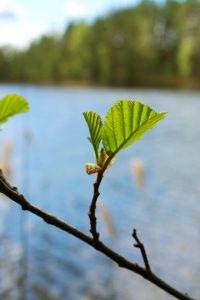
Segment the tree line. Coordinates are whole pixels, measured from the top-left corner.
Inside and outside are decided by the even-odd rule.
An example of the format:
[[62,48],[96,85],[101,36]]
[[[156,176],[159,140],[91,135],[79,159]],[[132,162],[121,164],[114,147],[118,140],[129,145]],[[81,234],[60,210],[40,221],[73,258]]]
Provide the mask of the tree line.
[[200,2],[196,0],[188,0],[182,1],[168,0],[161,4],[151,0],[143,0],[137,5],[130,8],[114,11],[90,24],[83,22],[73,23],[68,26],[62,35],[43,35],[40,39],[33,41],[27,49],[21,51],[7,47],[0,47],[0,82],[46,83],[89,84],[117,86],[161,86],[200,87]]

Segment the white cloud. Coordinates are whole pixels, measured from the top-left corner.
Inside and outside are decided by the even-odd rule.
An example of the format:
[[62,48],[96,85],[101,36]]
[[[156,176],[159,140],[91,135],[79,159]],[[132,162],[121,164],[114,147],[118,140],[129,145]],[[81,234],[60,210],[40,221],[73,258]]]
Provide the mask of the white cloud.
[[28,13],[23,6],[18,3],[14,0],[0,0],[0,46],[5,45],[9,45],[20,48],[26,47],[31,41],[47,31],[47,29],[42,22],[38,22],[30,21]]
[[139,2],[139,0],[118,0],[114,2],[113,0],[112,2],[118,5],[125,6],[123,7],[130,6],[131,6]]
[[87,7],[82,4],[75,1],[74,2],[68,1],[64,4],[64,13],[67,18],[71,19],[75,19],[84,18],[88,16],[88,11]]
[[[14,17],[12,18],[20,19],[24,18],[27,14],[27,13],[23,6],[16,2],[17,1],[11,0],[0,0],[0,17],[6,15],[4,16],[9,15]],[[0,19],[1,21],[1,17]]]
[[9,45],[21,48],[25,47],[34,39],[46,32],[48,30],[41,24],[36,23],[32,22],[24,21],[23,22],[19,22],[12,24],[13,23],[9,23],[5,26],[1,26],[0,24],[0,33],[1,31],[0,38],[0,45]]
[[[139,0],[102,0],[98,1],[90,0],[60,0],[62,4],[62,10],[58,3],[59,2],[46,0],[41,2],[41,11],[45,11],[47,5],[49,5],[49,15],[47,10],[45,16],[37,12],[39,0],[34,0],[24,1],[25,8],[22,4],[22,0],[0,0],[0,45],[11,45],[19,47],[27,46],[30,42],[45,33],[55,28],[55,26],[61,29],[68,23],[73,20],[83,19],[89,21],[93,21],[98,16],[102,15],[111,9],[116,9],[138,1]],[[55,15],[59,16],[55,20]],[[59,7],[58,11],[56,10],[58,5]],[[28,5],[32,3],[32,5]]]
[[118,9],[124,7],[129,7],[139,2],[139,0],[103,0],[99,1],[85,0],[65,0],[65,2],[63,8],[63,12],[66,18],[70,20],[79,19],[95,19],[95,17],[105,14],[105,13],[110,11],[113,9]]

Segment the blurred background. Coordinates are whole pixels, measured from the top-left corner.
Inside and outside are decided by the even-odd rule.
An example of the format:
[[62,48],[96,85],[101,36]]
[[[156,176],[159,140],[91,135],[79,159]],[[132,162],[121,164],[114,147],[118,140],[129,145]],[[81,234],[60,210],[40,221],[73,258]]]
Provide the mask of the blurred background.
[[[132,229],[137,228],[139,236],[145,245],[153,271],[173,285],[197,298],[200,294],[199,230],[200,222],[200,117],[200,4],[199,0],[175,1],[136,1],[108,0],[97,3],[87,0],[70,1],[66,0],[48,1],[0,0],[0,97],[10,93],[22,94],[30,103],[30,113],[13,118],[0,129],[0,165],[10,182],[14,185],[34,204],[58,216],[79,229],[89,233],[89,225],[87,213],[92,193],[93,176],[87,176],[84,171],[84,164],[93,160],[93,151],[87,139],[88,131],[82,115],[83,111],[96,111],[104,117],[109,106],[119,99],[136,99],[149,105],[157,111],[169,111],[166,119],[132,146],[119,155],[116,162],[106,175],[102,185],[98,208],[98,226],[103,241],[128,258],[142,265],[141,254],[133,246]],[[136,275],[120,269],[109,260],[80,241],[46,224],[36,217],[24,212],[7,198],[0,196],[0,300],[64,300],[122,300],[167,300],[171,297]]]

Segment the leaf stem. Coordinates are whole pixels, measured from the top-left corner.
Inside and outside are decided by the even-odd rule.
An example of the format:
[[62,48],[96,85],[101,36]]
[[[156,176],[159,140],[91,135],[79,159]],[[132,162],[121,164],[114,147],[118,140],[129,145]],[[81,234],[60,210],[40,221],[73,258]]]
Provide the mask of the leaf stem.
[[104,164],[102,169],[102,173],[104,173],[106,170],[108,166],[114,157],[115,157],[116,153],[112,153],[106,160]]

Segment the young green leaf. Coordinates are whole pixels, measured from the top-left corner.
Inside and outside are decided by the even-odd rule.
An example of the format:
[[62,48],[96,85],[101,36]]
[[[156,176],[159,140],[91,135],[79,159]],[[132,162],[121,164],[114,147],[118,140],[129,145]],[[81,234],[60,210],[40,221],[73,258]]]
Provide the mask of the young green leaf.
[[101,135],[103,144],[106,151],[109,157],[113,157],[121,150],[127,147],[133,143],[133,142],[142,137],[143,134],[151,128],[155,126],[157,122],[164,118],[166,113],[158,113],[152,109],[148,106],[136,101],[119,100],[111,107],[107,113],[104,124],[102,128]]
[[0,124],[6,122],[9,117],[16,115],[16,114],[25,112],[29,110],[29,106],[27,101],[21,96],[14,94],[10,94],[5,96],[0,100]]
[[84,112],[83,114],[88,126],[90,134],[89,141],[92,143],[94,150],[96,158],[97,161],[98,159],[98,153],[99,145],[101,141],[101,136],[102,122],[101,118],[97,113],[93,112]]

